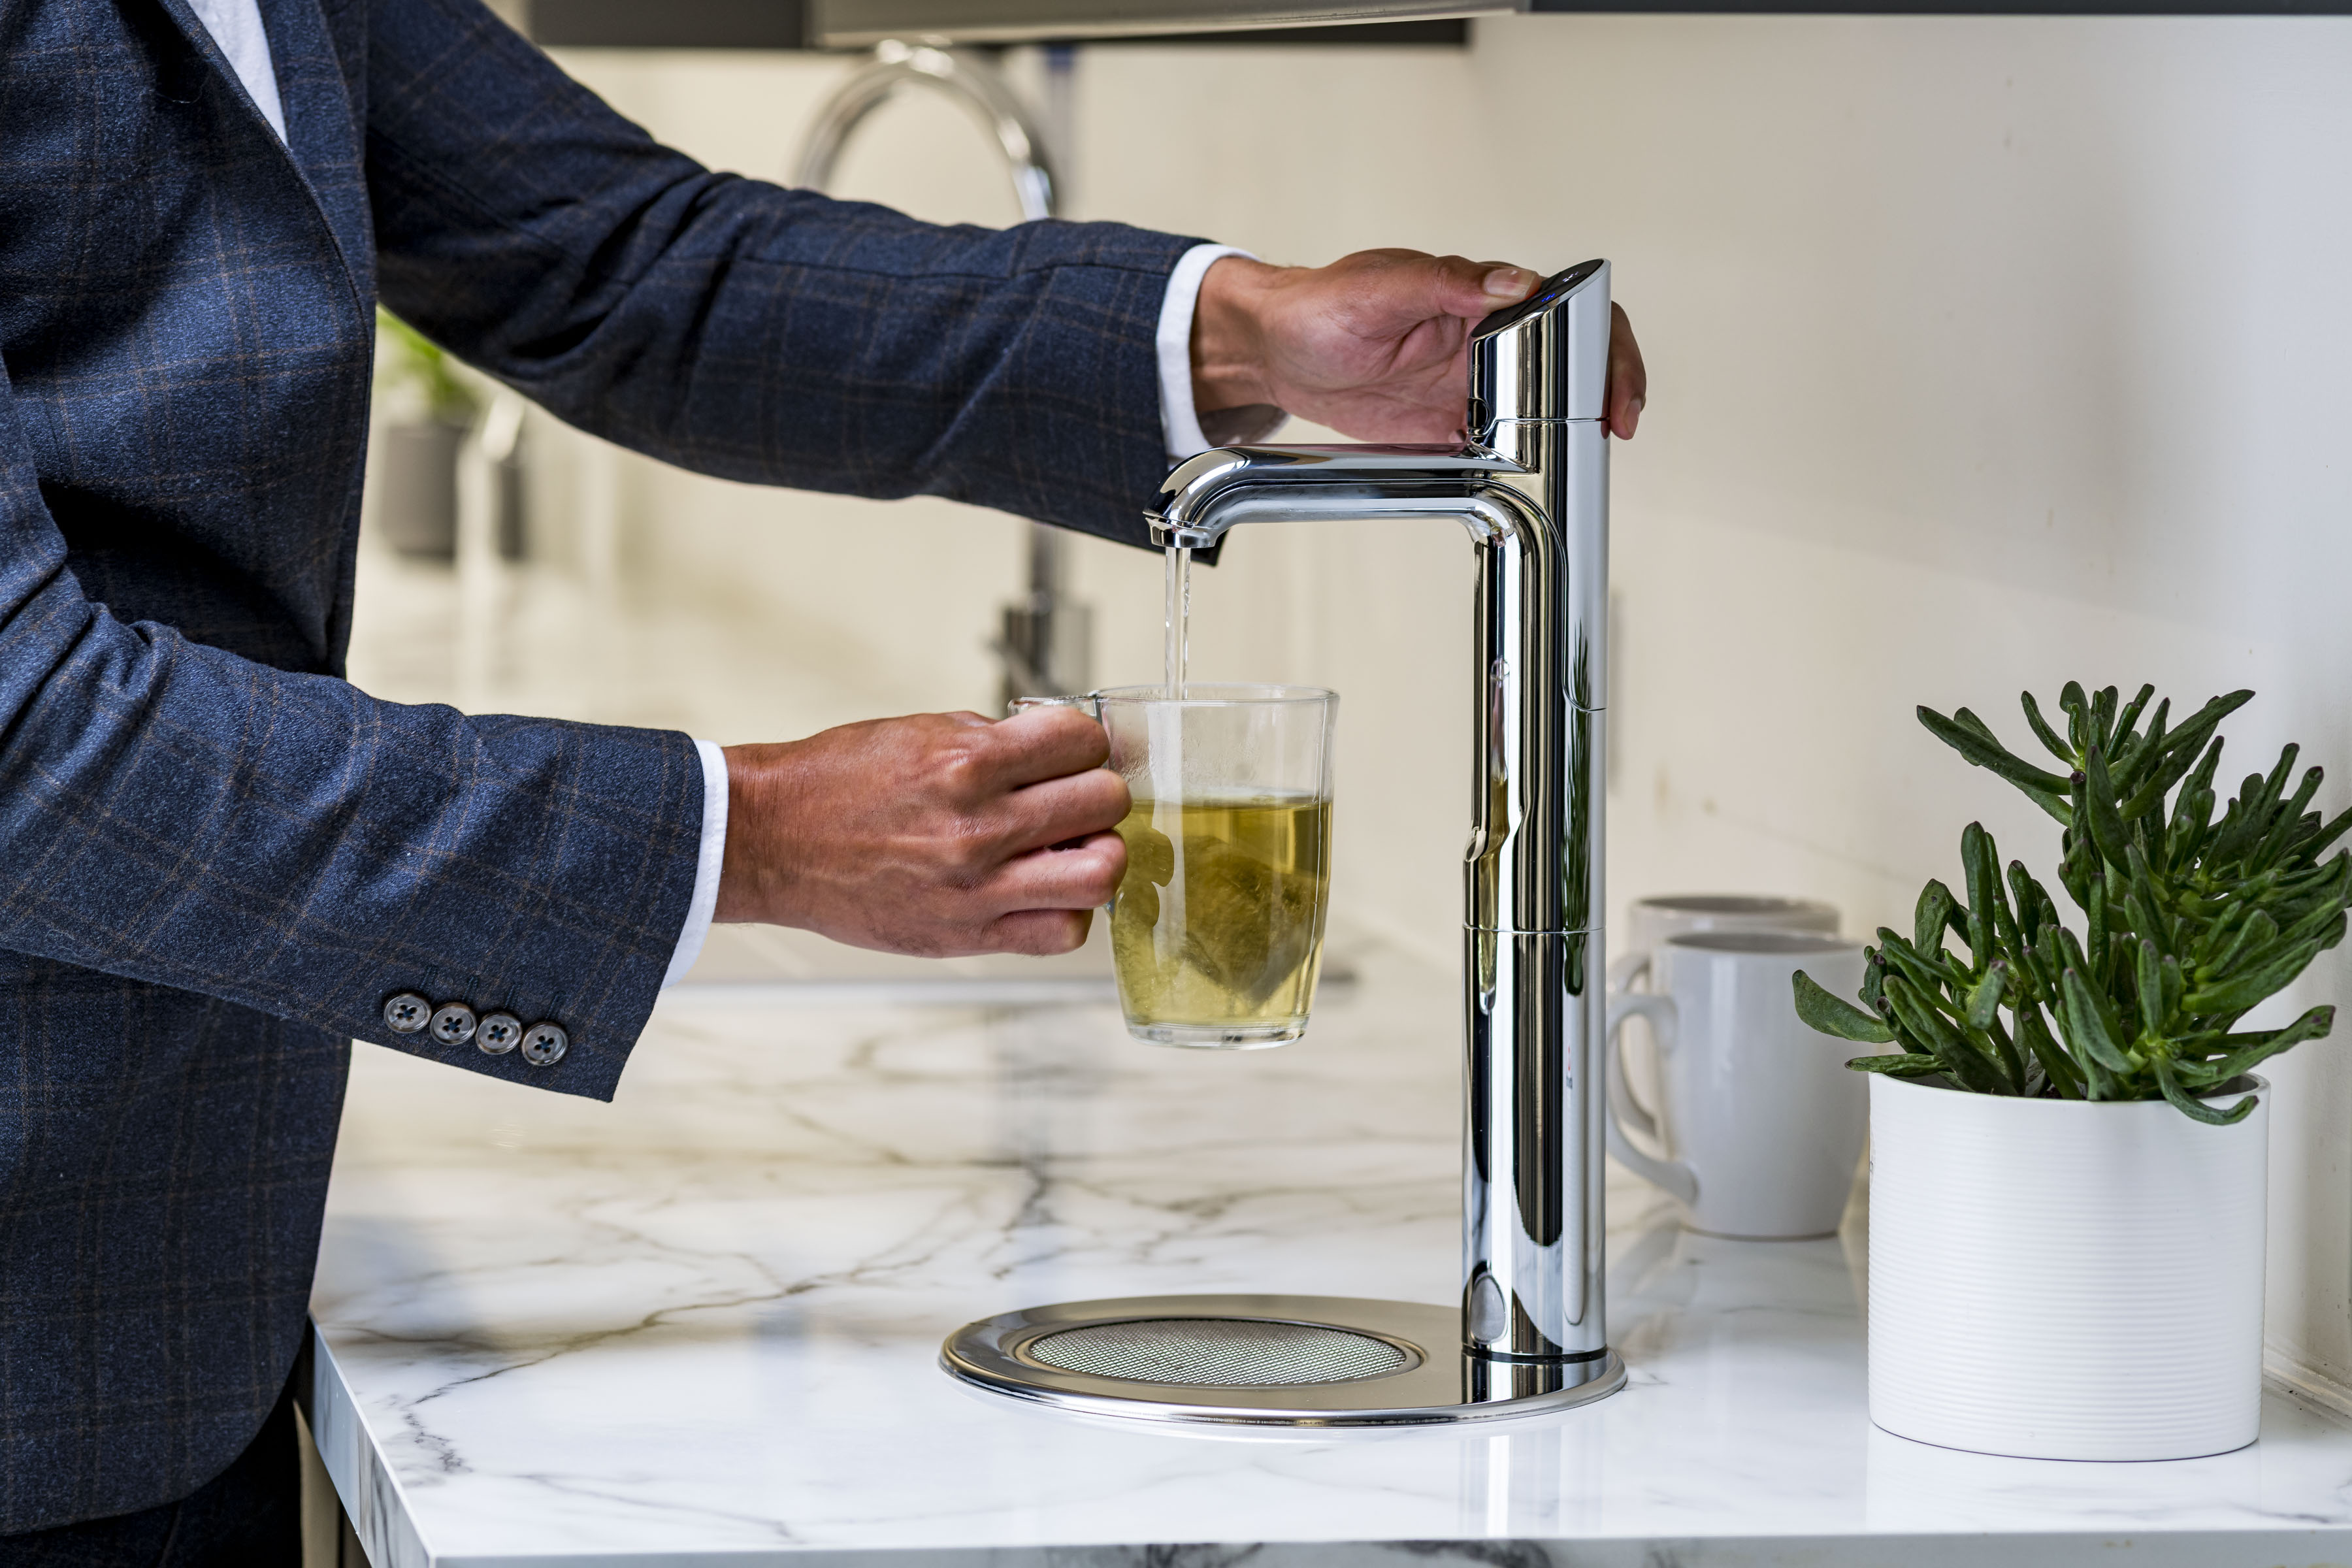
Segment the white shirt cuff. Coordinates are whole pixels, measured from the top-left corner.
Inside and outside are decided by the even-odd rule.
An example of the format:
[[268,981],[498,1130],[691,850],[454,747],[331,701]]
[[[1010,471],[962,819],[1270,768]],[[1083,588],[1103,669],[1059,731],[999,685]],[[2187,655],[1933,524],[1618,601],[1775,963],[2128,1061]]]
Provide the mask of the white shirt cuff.
[[1181,461],[1213,446],[1202,434],[1193,397],[1191,337],[1200,288],[1209,266],[1227,256],[1257,259],[1252,253],[1231,247],[1205,244],[1193,247],[1181,257],[1170,276],[1157,328],[1156,345],[1162,404],[1163,434],[1171,461]]
[[712,742],[698,739],[694,742],[701,764],[704,798],[701,834],[696,878],[686,920],[662,985],[665,989],[679,981],[693,966],[698,957],[712,921],[723,859],[729,801],[727,763],[722,750]]

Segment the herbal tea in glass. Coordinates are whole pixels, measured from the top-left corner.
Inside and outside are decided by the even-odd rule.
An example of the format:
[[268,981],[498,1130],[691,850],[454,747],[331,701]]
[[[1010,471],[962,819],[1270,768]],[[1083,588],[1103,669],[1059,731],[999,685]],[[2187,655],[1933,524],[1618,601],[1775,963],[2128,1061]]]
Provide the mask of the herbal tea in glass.
[[1119,828],[1129,851],[1128,871],[1111,907],[1113,961],[1129,1033],[1151,1043],[1229,1049],[1282,1045],[1304,1034],[1313,996],[1328,906],[1330,829],[1329,742],[1337,697],[1318,689],[1257,686],[1192,686],[1171,700],[1162,688],[1112,689],[1099,694],[1113,763],[1129,781],[1133,805]]

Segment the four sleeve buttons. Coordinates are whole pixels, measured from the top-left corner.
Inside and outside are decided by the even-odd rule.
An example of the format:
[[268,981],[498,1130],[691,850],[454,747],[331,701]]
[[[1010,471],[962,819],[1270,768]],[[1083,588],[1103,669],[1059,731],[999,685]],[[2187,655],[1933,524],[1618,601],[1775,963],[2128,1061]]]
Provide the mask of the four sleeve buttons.
[[456,1047],[472,1040],[485,1055],[501,1056],[520,1050],[522,1059],[535,1068],[551,1067],[564,1058],[571,1046],[567,1030],[551,1020],[525,1026],[513,1012],[499,1010],[478,1016],[471,1005],[457,1000],[436,1006],[418,992],[401,992],[385,1000],[381,1013],[385,1024],[394,1034],[412,1036],[423,1032],[443,1047]]

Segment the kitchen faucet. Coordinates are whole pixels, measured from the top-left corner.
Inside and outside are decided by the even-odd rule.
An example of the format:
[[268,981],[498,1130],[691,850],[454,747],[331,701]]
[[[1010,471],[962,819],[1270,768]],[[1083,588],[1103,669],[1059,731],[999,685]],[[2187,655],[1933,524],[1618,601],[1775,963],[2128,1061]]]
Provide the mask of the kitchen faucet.
[[[982,53],[885,39],[866,64],[850,75],[817,110],[796,163],[792,183],[812,190],[827,189],[851,136],[877,109],[906,90],[926,90],[959,105],[979,123],[999,153],[1024,223],[1056,216],[1062,185],[1041,129],[1001,71]],[[1026,542],[1028,589],[1017,602],[1002,606],[1000,636],[991,644],[1002,665],[1000,700],[1082,691],[1091,684],[1092,609],[1068,593],[1070,548],[1061,529],[1033,521]],[[1048,107],[1067,96],[1071,51],[1066,47],[1047,49]]]
[[[1472,331],[1466,446],[1248,446],[1203,452],[1173,469],[1148,516],[1155,542],[1202,549],[1240,523],[1406,517],[1453,520],[1467,525],[1477,554],[1473,817],[1466,855],[1463,988],[1466,1053],[1463,1289],[1459,1310],[1312,1296],[1171,1297],[1034,1309],[971,1325],[950,1339],[942,1358],[966,1382],[1046,1403],[1158,1419],[1307,1426],[1447,1422],[1578,1403],[1622,1387],[1624,1368],[1606,1342],[1601,1152],[1603,754],[1607,584],[1606,381],[1611,321],[1608,263],[1594,259],[1549,278],[1528,300],[1488,317]],[[1225,1383],[1185,1367],[1256,1369]],[[1341,1342],[1346,1335],[1389,1345],[1398,1360]]]

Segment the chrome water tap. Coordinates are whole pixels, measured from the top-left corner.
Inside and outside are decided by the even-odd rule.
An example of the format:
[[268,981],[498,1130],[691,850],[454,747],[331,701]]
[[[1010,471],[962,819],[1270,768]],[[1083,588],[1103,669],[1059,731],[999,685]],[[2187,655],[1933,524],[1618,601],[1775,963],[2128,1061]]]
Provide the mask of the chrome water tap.
[[1238,523],[1423,516],[1466,524],[1479,558],[1474,654],[1478,686],[1464,943],[1466,1094],[1462,1336],[1475,1401],[1533,1396],[1583,1381],[1580,1368],[1604,1360],[1601,1141],[1603,760],[1607,582],[1607,359],[1611,323],[1608,263],[1594,259],[1549,278],[1528,300],[1485,319],[1471,337],[1468,446],[1251,446],[1202,452],[1173,470],[1149,517],[1156,542],[1204,548]]

